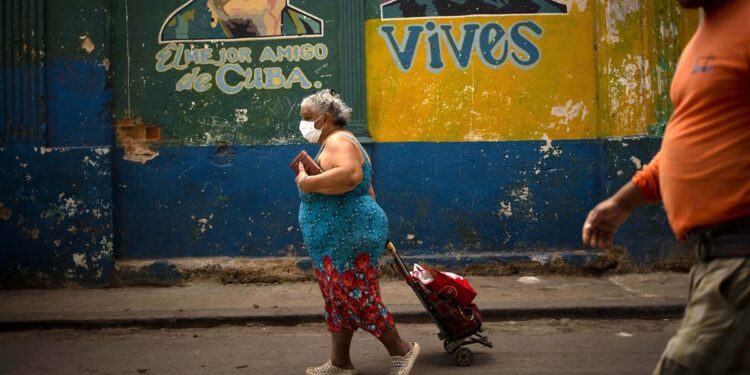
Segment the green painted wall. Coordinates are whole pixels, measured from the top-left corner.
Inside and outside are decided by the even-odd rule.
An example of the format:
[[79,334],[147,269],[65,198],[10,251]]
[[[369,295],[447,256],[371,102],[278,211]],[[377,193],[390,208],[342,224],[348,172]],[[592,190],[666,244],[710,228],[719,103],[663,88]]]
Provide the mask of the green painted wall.
[[298,141],[298,104],[301,98],[321,87],[340,88],[339,1],[291,0],[286,14],[297,13],[297,19],[285,18],[284,28],[293,27],[295,22],[301,20],[314,27],[319,26],[322,32],[299,36],[277,35],[258,37],[226,36],[220,23],[211,28],[211,13],[205,0],[172,0],[166,1],[129,0],[115,2],[112,59],[117,66],[114,73],[115,119],[133,118],[161,128],[162,144],[202,145],[223,142],[235,144],[283,144]]

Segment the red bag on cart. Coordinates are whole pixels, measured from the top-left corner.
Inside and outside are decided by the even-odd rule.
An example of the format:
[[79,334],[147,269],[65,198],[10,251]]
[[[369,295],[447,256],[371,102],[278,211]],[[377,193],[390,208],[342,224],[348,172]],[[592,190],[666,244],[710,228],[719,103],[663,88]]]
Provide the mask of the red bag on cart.
[[437,294],[444,299],[456,300],[462,306],[469,306],[476,296],[476,292],[471,286],[466,278],[460,276],[450,272],[444,272],[434,269],[427,269],[415,263],[412,275],[418,279],[429,289]]
[[462,306],[469,306],[476,296],[477,295],[476,291],[472,288],[467,279],[450,272],[444,272],[436,270],[432,270],[434,280],[428,287],[437,293],[440,297],[448,299],[454,299]]

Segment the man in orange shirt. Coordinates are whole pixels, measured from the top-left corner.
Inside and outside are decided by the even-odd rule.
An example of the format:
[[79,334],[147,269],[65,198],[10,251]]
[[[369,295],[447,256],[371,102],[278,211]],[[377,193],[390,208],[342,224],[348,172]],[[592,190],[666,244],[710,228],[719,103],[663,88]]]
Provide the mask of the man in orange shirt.
[[700,261],[691,271],[690,295],[683,320],[677,333],[669,342],[653,374],[750,374],[750,0],[678,0],[682,6],[688,8],[703,7],[704,13],[703,22],[683,52],[672,82],[670,94],[675,110],[667,126],[660,150],[650,163],[614,195],[591,210],[583,227],[583,242],[601,249],[611,245],[614,233],[633,209],[644,204],[662,201],[671,226],[678,239],[695,243]]

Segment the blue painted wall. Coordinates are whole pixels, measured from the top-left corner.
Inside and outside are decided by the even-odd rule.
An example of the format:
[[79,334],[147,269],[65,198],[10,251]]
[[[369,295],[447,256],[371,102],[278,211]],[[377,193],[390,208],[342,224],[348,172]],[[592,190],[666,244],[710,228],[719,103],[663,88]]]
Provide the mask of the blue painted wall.
[[[272,257],[279,256],[305,256],[297,224],[298,195],[287,163],[302,146],[160,147],[160,156],[144,165],[125,161],[122,149],[79,147],[44,149],[26,145],[0,147],[2,181],[0,185],[0,200],[14,213],[10,220],[0,222],[1,265],[40,272],[51,282],[107,283],[110,279],[115,256],[125,259],[220,256]],[[389,216],[391,238],[405,254],[445,257],[494,254],[500,259],[513,259],[520,254],[570,253],[580,249],[580,228],[585,215],[595,203],[618,188],[637,169],[630,157],[648,160],[658,147],[659,139],[632,139],[628,140],[589,140],[554,142],[555,154],[542,151],[543,142],[414,143],[367,144],[376,168],[375,186],[379,201]],[[675,245],[660,206],[654,206],[636,213],[617,235],[617,242],[628,248],[637,263],[658,261]],[[304,147],[313,154],[317,146]]]
[[[105,0],[76,0],[69,2],[44,1],[44,14],[55,15],[42,20],[43,26],[23,22],[20,27],[29,27],[24,36],[42,38],[46,46],[42,52],[35,51],[36,64],[44,74],[38,83],[32,75],[27,81],[45,87],[42,96],[34,99],[45,103],[46,132],[22,140],[0,134],[0,236],[0,286],[63,285],[71,282],[87,285],[106,285],[111,281],[114,267],[112,164],[113,129],[112,124],[112,97],[107,78],[107,37],[109,33]],[[6,46],[11,60],[4,60],[3,72],[18,64],[25,49],[30,42],[17,35]],[[92,50],[83,49],[85,37],[93,44]],[[28,70],[19,72],[20,80],[24,80]],[[18,7],[21,1],[3,6]]]
[[[555,142],[552,150],[544,151],[545,143],[532,141],[452,143],[383,143],[366,145],[373,158],[376,174],[374,182],[379,202],[389,216],[391,238],[407,255],[463,255],[485,253],[534,253],[565,252],[581,249],[580,228],[589,209],[607,194],[626,181],[636,168],[630,157],[648,160],[656,148],[656,140],[633,139],[621,141],[583,140]],[[159,157],[144,165],[124,161],[120,150],[114,161],[116,190],[115,231],[118,255],[126,259],[207,256],[305,256],[296,220],[299,200],[288,163],[302,146],[233,146],[227,149],[212,147],[161,147]],[[663,249],[667,249],[672,241],[663,216],[656,207],[637,214],[622,232],[647,234]],[[652,259],[653,243],[639,243],[626,235],[617,237],[630,246],[635,260]],[[309,153],[316,152],[317,146],[305,146]]]
[[114,264],[113,249],[112,201],[110,151],[108,147],[94,148],[83,147],[51,148],[21,144],[12,144],[0,147],[0,201],[9,214],[6,220],[0,220],[0,284],[21,285],[59,285],[71,282],[86,284],[107,284],[111,278]]

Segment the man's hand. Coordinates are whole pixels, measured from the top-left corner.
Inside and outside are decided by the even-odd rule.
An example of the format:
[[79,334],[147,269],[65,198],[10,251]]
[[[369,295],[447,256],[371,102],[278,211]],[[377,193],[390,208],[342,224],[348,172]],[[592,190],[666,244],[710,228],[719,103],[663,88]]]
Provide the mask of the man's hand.
[[639,188],[634,183],[630,182],[625,185],[613,196],[595,206],[589,213],[583,227],[582,233],[583,243],[593,247],[603,249],[612,245],[614,233],[625,221],[633,209],[646,203],[645,202]]
[[614,233],[625,221],[629,215],[629,211],[620,206],[612,197],[598,204],[594,209],[591,209],[583,226],[582,238],[584,243],[593,247],[603,249],[612,245]]

